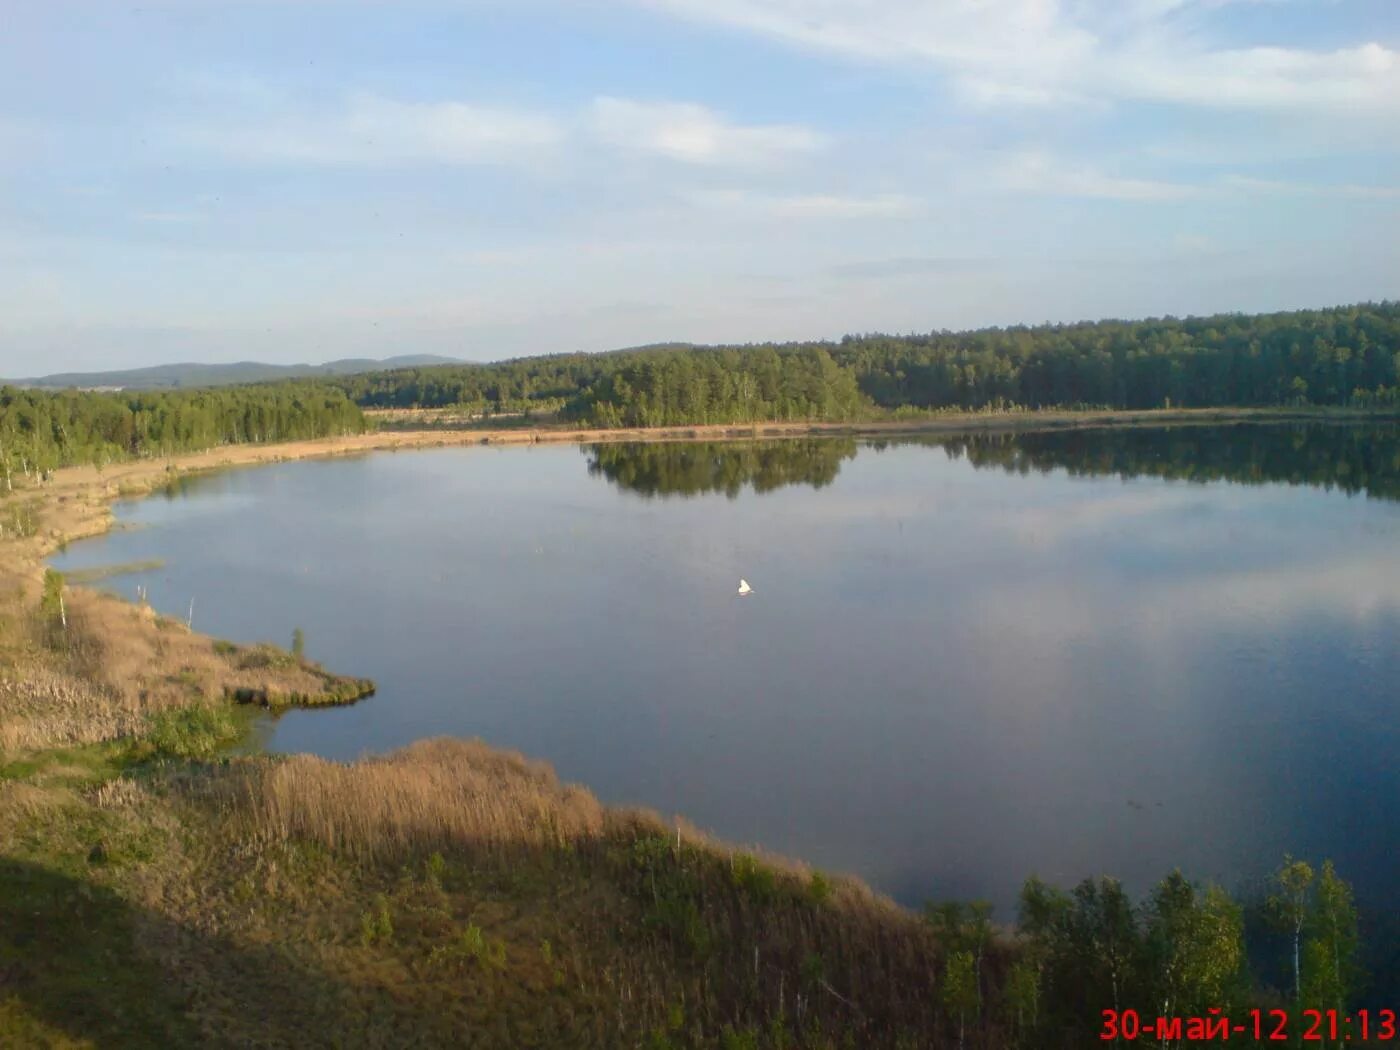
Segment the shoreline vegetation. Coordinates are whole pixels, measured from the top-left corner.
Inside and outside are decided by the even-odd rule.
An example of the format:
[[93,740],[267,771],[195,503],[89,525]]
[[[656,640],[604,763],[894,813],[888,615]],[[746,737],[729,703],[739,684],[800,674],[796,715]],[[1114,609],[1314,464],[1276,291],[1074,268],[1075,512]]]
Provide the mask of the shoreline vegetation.
[[[1103,1007],[1202,1013],[1210,1006],[1345,1005],[1358,989],[1356,913],[1336,873],[1288,861],[1257,908],[1172,875],[1135,904],[1112,879],[1088,880],[1071,894],[1029,881],[1017,927],[994,924],[988,907],[947,903],[917,915],[859,883],[716,841],[680,820],[602,805],[583,788],[560,784],[549,767],[477,742],[434,740],[350,764],[228,751],[246,728],[231,700],[267,706],[351,701],[374,685],[332,674],[275,645],[232,646],[152,610],[66,581],[44,563],[56,548],[110,528],[112,501],[140,497],[204,471],[309,458],[454,445],[726,440],[826,435],[867,437],[1109,427],[1392,419],[1393,409],[1300,408],[947,413],[914,420],[595,429],[447,424],[420,413],[383,416],[372,431],[274,444],[231,444],[173,455],[34,471],[0,495],[0,940],[0,1046],[401,1045],[720,1047],[1071,1047],[1096,1038]],[[1246,966],[1246,931],[1256,960],[1253,979]]]

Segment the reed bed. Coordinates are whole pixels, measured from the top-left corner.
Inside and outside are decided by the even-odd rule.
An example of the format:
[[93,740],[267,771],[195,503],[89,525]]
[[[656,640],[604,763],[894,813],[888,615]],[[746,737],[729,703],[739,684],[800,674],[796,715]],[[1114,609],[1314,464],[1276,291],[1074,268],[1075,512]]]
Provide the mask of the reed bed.
[[41,666],[30,666],[22,677],[0,677],[0,754],[50,747],[94,742],[134,734],[144,725],[144,716],[139,702],[65,671]]
[[[279,871],[308,843],[323,849],[342,886],[351,872],[363,898],[371,886],[383,886],[383,903],[370,909],[369,928],[389,930],[408,960],[451,952],[455,934],[414,935],[407,931],[439,928],[443,909],[461,916],[459,924],[480,923],[487,943],[501,942],[502,961],[490,995],[522,998],[513,1007],[495,999],[502,1014],[526,1017],[542,939],[554,944],[549,982],[564,981],[575,1016],[565,1045],[575,1045],[585,1016],[603,1045],[637,1045],[672,1026],[677,1009],[685,1021],[662,1046],[713,1045],[722,1032],[785,1032],[811,1046],[837,1046],[846,1035],[865,1045],[938,1045],[943,1022],[933,992],[944,954],[930,926],[854,879],[829,878],[798,863],[736,847],[645,810],[604,808],[587,790],[561,783],[549,765],[478,742],[435,738],[383,756],[343,764],[305,755],[237,762],[188,777],[184,794],[206,811],[211,802],[238,851],[279,860]],[[416,976],[424,996],[438,976]],[[436,864],[447,874],[423,881]],[[989,985],[999,964],[988,961]]]
[[605,822],[603,807],[586,789],[560,783],[548,764],[529,761],[517,753],[497,751],[479,742],[433,738],[381,757],[345,765],[302,754],[280,762],[249,767],[237,790],[239,807],[260,832],[280,839],[305,838],[361,858],[384,859],[439,850],[519,847],[552,848],[601,836]]

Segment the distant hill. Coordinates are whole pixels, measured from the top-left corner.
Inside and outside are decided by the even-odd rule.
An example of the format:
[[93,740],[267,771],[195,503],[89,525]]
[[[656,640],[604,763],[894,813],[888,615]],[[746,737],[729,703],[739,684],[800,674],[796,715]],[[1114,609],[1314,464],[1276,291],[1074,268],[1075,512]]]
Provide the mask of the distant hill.
[[241,362],[221,364],[182,363],[104,372],[64,373],[11,381],[14,385],[47,389],[78,388],[114,388],[138,390],[207,387],[306,377],[346,375],[365,372],[463,363],[455,359],[438,355],[420,354],[396,356],[384,359],[341,359],[318,365],[303,364],[281,365],[256,362]]

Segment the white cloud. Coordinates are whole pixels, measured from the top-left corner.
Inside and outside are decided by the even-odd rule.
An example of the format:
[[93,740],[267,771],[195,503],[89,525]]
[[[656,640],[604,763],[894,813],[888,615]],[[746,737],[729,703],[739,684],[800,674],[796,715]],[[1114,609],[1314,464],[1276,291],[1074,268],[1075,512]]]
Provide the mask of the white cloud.
[[176,140],[244,163],[279,163],[353,167],[391,167],[418,164],[469,165],[529,162],[560,145],[592,143],[698,165],[758,168],[823,148],[827,139],[808,127],[784,124],[739,124],[702,105],[688,102],[648,102],[612,97],[598,97],[586,109],[557,113],[487,106],[465,101],[411,102],[358,93],[337,105],[314,107],[265,91],[255,96],[246,89],[234,99],[222,91],[225,116],[175,124],[167,132]]
[[743,217],[767,217],[791,219],[830,219],[905,218],[917,214],[921,206],[916,198],[898,194],[885,194],[869,196],[850,196],[819,194],[791,195],[760,193],[741,190],[698,191],[687,195],[686,199],[699,206]]
[[1090,166],[1068,163],[1041,152],[1028,151],[1016,154],[994,174],[994,181],[1004,189],[1020,192],[1056,196],[1079,197],[1133,202],[1174,201],[1200,196],[1204,192],[1201,187],[1181,183],[1108,175]]
[[1043,67],[1066,65],[1087,55],[1093,44],[1093,35],[1065,23],[1053,4],[1038,0],[942,0],[936,4],[921,0],[639,0],[643,4],[699,20],[717,22],[787,40],[792,43],[865,60],[932,60],[970,67],[1000,64],[1015,56]]
[[642,6],[770,37],[797,46],[864,62],[932,65],[948,72],[963,97],[982,104],[1044,104],[1065,101],[1136,99],[1216,108],[1344,113],[1377,110],[1400,111],[1400,52],[1372,40],[1329,51],[1279,47],[1226,47],[1210,43],[1210,14],[1230,0],[890,0],[632,0]]
[[1228,188],[1251,194],[1266,194],[1278,196],[1323,196],[1362,199],[1400,199],[1400,186],[1367,185],[1351,183],[1327,184],[1261,178],[1238,175],[1226,175],[1220,182]]
[[1126,97],[1218,108],[1346,113],[1351,110],[1400,109],[1400,53],[1372,41],[1358,47],[1322,52],[1273,47],[1260,47],[1176,53],[1177,61],[1168,50],[1137,54],[1130,48],[1118,57],[1106,79],[1106,86]]
[[734,124],[707,107],[692,103],[646,102],[602,96],[594,101],[591,123],[594,132],[604,142],[627,149],[650,153],[686,163],[762,167],[792,156],[811,153],[825,146],[825,137],[806,127],[786,124],[746,125]]
[[302,110],[176,127],[175,136],[183,142],[218,152],[234,160],[259,163],[274,162],[336,166],[390,167],[419,163],[466,165],[507,162],[530,156],[560,140],[564,134],[557,120],[538,113],[457,102],[403,102],[361,93],[341,105],[321,111]]

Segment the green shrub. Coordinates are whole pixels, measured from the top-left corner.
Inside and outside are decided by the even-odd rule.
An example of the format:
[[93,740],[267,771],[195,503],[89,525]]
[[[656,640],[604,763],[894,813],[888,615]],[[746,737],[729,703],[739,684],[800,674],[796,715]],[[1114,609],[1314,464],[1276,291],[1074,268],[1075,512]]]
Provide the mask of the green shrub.
[[708,957],[714,947],[714,939],[697,902],[694,898],[676,893],[660,896],[644,914],[643,920],[646,925],[663,929],[669,934],[676,946],[684,949],[693,957],[701,959]]
[[432,852],[425,861],[425,880],[432,888],[441,890],[447,866],[445,859],[440,852]]
[[506,964],[506,946],[503,940],[486,938],[481,928],[474,923],[469,923],[459,936],[447,945],[435,948],[430,955],[429,962],[439,965],[459,965],[466,962],[471,962],[489,971],[498,971],[504,969]]
[[649,834],[638,837],[631,845],[631,863],[637,871],[650,875],[654,875],[663,869],[671,858],[671,845],[668,839],[659,835]]
[[773,871],[748,854],[739,854],[734,857],[731,874],[734,885],[756,902],[765,903],[772,900],[776,893],[776,878]]
[[540,942],[540,954],[550,972],[551,976],[556,987],[562,987],[566,979],[565,971],[557,961],[551,940],[545,939]]
[[231,711],[221,706],[205,704],[159,712],[150,717],[145,734],[139,744],[156,756],[169,758],[198,759],[207,758],[239,736],[240,728]]
[[375,895],[373,907],[361,915],[361,943],[367,947],[376,944],[392,941],[394,931],[387,898],[383,893]]
[[46,621],[55,625],[61,622],[65,617],[63,600],[64,574],[49,567],[44,572],[41,605]]
[[287,669],[295,666],[299,662],[288,653],[269,644],[261,644],[242,650],[238,666],[246,670],[269,669]]

